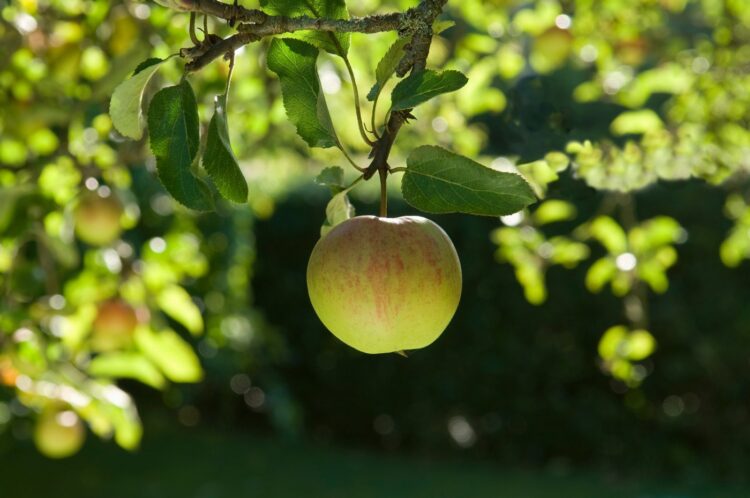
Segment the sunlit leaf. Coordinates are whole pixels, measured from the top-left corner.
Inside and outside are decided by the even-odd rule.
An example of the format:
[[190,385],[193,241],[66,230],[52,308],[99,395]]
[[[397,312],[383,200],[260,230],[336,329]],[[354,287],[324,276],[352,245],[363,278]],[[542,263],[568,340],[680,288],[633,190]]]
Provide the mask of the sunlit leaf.
[[611,258],[601,258],[593,263],[586,274],[585,283],[588,290],[592,292],[597,293],[612,279],[617,272],[617,268],[613,259]]
[[587,245],[583,243],[573,241],[565,237],[559,236],[551,238],[548,242],[553,248],[552,254],[550,259],[553,264],[559,264],[567,268],[572,268],[589,256],[589,249]]
[[203,371],[198,358],[190,345],[186,342],[175,332],[171,330],[153,331],[146,327],[142,326],[136,330],[135,339],[139,349],[155,364],[168,379],[177,382],[196,382],[202,379]]
[[206,144],[203,156],[203,166],[215,184],[220,194],[228,200],[238,203],[247,203],[248,193],[247,183],[238,164],[231,147],[226,114],[226,94],[215,97],[215,109],[214,114],[208,126]]
[[500,172],[484,166],[468,158],[458,155],[436,146],[423,146],[412,151],[407,160],[407,169],[402,181],[402,190],[405,200],[411,205],[423,211],[433,213],[448,213],[459,212],[478,215],[495,216],[507,215],[519,211],[536,200],[532,189],[521,176],[513,173]]
[[355,215],[355,210],[349,200],[346,190],[334,195],[327,205],[326,210],[326,221],[321,227],[321,237],[325,236],[332,229],[337,225],[351,218]]
[[652,94],[659,93],[679,94],[689,90],[694,80],[694,75],[687,69],[682,67],[676,63],[668,63],[658,67],[639,73],[630,84],[625,87],[619,94],[619,101],[632,108],[638,108],[643,106]]
[[183,288],[177,285],[171,285],[162,289],[157,296],[157,304],[165,313],[182,325],[193,335],[200,335],[203,331],[204,325],[202,316],[200,310],[194,302],[188,292]]
[[533,214],[534,220],[540,225],[570,220],[576,217],[576,209],[574,205],[568,202],[560,200],[547,200],[539,205]]
[[400,61],[405,54],[404,48],[410,39],[407,37],[400,37],[392,44],[379,62],[376,68],[376,81],[367,95],[367,99],[371,101],[375,100],[382,90],[386,83],[393,75]]
[[153,363],[139,353],[131,352],[111,352],[96,356],[89,365],[88,371],[91,375],[116,379],[121,378],[127,378],[134,379],[157,389],[163,388],[166,382],[163,376]]
[[668,288],[669,282],[665,272],[665,267],[659,264],[654,259],[649,261],[641,262],[638,267],[638,274],[639,278],[648,284],[655,293],[664,293]]
[[600,357],[606,360],[610,360],[622,355],[622,348],[629,329],[624,326],[620,325],[609,328],[601,337],[598,346],[598,352]]
[[531,264],[523,264],[516,267],[515,276],[524,289],[524,295],[526,299],[530,304],[539,305],[546,301],[547,295],[547,291],[544,279],[544,275],[538,266]]
[[627,251],[627,240],[625,232],[615,220],[607,216],[600,216],[591,222],[589,229],[590,235],[599,241],[611,254],[616,255]]
[[342,168],[337,166],[329,167],[322,170],[320,174],[315,178],[315,182],[320,185],[330,187],[333,193],[337,193],[345,188],[344,181],[344,172]]
[[650,356],[655,350],[656,346],[656,342],[653,336],[646,330],[634,330],[629,335],[627,339],[627,350],[626,355],[629,360],[636,361],[642,360]]
[[625,112],[617,116],[612,122],[610,126],[612,133],[616,135],[637,134],[642,134],[657,130],[663,127],[663,122],[653,110],[649,109]]
[[284,104],[289,120],[296,126],[297,132],[311,147],[334,147],[338,142],[324,95],[321,91],[319,78],[316,66],[318,49],[307,43],[293,39],[273,39],[268,51],[267,62],[269,68],[279,76]]
[[146,86],[152,77],[164,61],[160,59],[149,59],[137,67],[134,75],[120,84],[113,93],[110,105],[110,114],[114,127],[124,136],[137,140],[142,137],[145,124],[142,111],[142,98]]
[[439,95],[457,90],[464,86],[468,80],[461,72],[453,70],[438,72],[430,70],[426,70],[410,75],[398,83],[391,94],[392,110],[410,109]]

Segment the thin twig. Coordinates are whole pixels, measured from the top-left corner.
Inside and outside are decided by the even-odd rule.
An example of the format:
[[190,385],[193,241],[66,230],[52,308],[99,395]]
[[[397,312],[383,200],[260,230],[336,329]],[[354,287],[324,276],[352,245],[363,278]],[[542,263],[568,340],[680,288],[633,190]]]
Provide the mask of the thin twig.
[[401,36],[413,35],[412,46],[398,66],[397,72],[401,77],[413,66],[414,62],[426,57],[432,33],[431,24],[440,12],[447,0],[425,0],[417,6],[402,13],[393,13],[341,19],[301,16],[297,17],[273,16],[260,11],[224,3],[217,0],[181,0],[179,10],[205,14],[224,19],[230,22],[242,22],[237,27],[238,33],[220,41],[210,47],[195,47],[181,51],[181,55],[191,60],[188,66],[189,71],[199,70],[224,53],[269,36],[300,31],[318,31],[334,33],[356,32],[361,33],[374,33],[390,31],[398,31]]
[[354,168],[360,172],[364,173],[366,172],[366,168],[361,167],[357,165],[348,153],[341,143],[337,140],[336,144],[339,149],[345,157]]
[[374,142],[367,135],[362,118],[361,107],[359,100],[359,93],[353,69],[347,56],[345,54],[343,58],[350,76],[354,95],[355,111],[360,133],[363,139],[368,146],[373,146]]

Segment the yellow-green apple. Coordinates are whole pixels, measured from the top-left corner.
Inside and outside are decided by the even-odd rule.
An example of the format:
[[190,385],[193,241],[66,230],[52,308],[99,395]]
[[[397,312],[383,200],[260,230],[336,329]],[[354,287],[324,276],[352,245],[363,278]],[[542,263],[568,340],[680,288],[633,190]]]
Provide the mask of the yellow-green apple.
[[137,315],[131,306],[124,302],[119,300],[113,300],[102,303],[99,307],[97,314],[92,326],[91,344],[93,349],[97,351],[110,351],[123,348],[131,344],[134,332],[138,322]]
[[118,238],[122,231],[120,220],[123,213],[123,206],[114,196],[102,197],[95,193],[89,192],[80,197],[74,211],[75,230],[79,239],[88,244],[96,246],[101,246],[109,244]]
[[355,349],[369,354],[395,352],[423,348],[437,339],[447,327],[458,306],[462,285],[461,267],[456,251],[448,235],[434,222],[419,216],[393,218],[358,216],[337,225],[317,243],[310,257],[307,270],[307,286],[312,305],[323,324],[338,338]]
[[533,68],[540,72],[547,73],[563,65],[570,54],[573,42],[573,35],[567,30],[553,26],[536,37],[533,44],[531,55],[531,61]]
[[46,409],[39,417],[36,423],[33,439],[38,450],[44,455],[50,458],[65,458],[77,453],[85,441],[85,429],[80,419],[76,413],[68,410],[62,411],[54,409]]

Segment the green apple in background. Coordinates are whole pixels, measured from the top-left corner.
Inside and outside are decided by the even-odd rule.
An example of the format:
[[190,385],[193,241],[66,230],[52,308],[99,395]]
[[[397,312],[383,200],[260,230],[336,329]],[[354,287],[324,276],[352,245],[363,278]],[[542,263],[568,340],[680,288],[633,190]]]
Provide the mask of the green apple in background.
[[534,69],[542,73],[547,73],[562,66],[567,60],[572,50],[574,39],[572,35],[567,29],[563,29],[553,26],[536,37],[533,43],[530,59],[531,64]]
[[74,210],[75,232],[79,239],[88,244],[96,246],[101,246],[109,244],[118,238],[122,231],[120,220],[123,213],[123,207],[120,201],[112,195],[106,197],[102,197],[96,193],[88,192],[80,197]]
[[649,52],[649,46],[645,39],[639,37],[620,41],[615,46],[615,55],[619,61],[630,66],[638,66],[643,63]]
[[138,323],[136,313],[130,305],[120,300],[112,300],[102,303],[99,307],[97,315],[92,326],[92,333],[91,342],[92,348],[96,351],[110,351],[120,349],[129,346],[132,342],[135,329]]
[[66,458],[79,451],[85,441],[85,430],[82,422],[75,412],[67,410],[47,409],[41,414],[37,420],[33,437],[36,446],[41,453],[50,458]]
[[366,353],[384,353],[423,348],[437,339],[447,327],[457,308],[461,296],[462,277],[459,259],[451,240],[439,226],[430,220],[417,216],[390,218],[358,216],[336,226],[316,244],[309,261],[307,272],[307,286],[312,305],[323,324],[338,338],[353,348]]

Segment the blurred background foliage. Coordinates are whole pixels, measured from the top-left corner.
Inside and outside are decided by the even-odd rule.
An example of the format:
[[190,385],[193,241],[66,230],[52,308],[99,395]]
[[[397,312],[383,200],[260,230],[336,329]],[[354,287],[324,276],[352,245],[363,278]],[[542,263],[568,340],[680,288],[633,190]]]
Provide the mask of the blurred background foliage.
[[[600,469],[724,476],[746,481],[748,443],[749,297],[750,218],[746,171],[750,166],[750,13],[746,0],[449,1],[444,17],[457,23],[434,39],[428,65],[462,70],[470,78],[466,88],[421,106],[398,140],[392,166],[401,166],[408,151],[427,142],[444,145],[498,170],[518,171],[532,183],[542,201],[528,210],[500,219],[436,216],[454,240],[465,270],[464,298],[455,320],[437,344],[408,358],[361,356],[338,342],[319,325],[307,300],[303,271],[326,214],[327,190],[311,182],[324,166],[344,163],[336,151],[307,149],[284,114],[278,82],[264,66],[267,39],[239,51],[228,112],[233,145],[250,188],[249,205],[217,204],[216,212],[198,215],[175,204],[156,180],[154,162],[144,141],[126,141],[113,130],[107,108],[113,90],[146,57],[166,57],[188,44],[187,17],[146,1],[13,0],[0,3],[0,282],[0,453],[34,441],[42,453],[57,458],[78,452],[88,432],[132,450],[140,444],[144,424],[158,433],[174,420],[187,427],[211,425],[428,455],[455,453],[517,465],[541,466],[566,471],[579,465]],[[369,151],[359,141],[347,71],[340,60],[322,55],[318,73],[340,137],[362,165]],[[361,89],[374,83],[374,68],[396,34],[352,35],[351,59]],[[223,91],[228,67],[217,61],[191,78],[205,127],[215,95]],[[406,9],[415,2],[369,0],[349,5],[352,16]],[[175,57],[162,66],[145,97],[181,78],[182,64]],[[375,214],[376,186],[367,184],[352,193],[358,214]],[[399,200],[397,175],[391,183],[393,214],[413,213]],[[210,28],[224,34],[228,28],[210,20]]]

